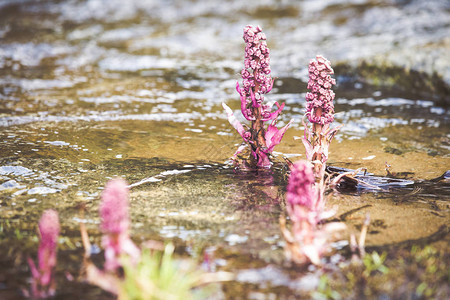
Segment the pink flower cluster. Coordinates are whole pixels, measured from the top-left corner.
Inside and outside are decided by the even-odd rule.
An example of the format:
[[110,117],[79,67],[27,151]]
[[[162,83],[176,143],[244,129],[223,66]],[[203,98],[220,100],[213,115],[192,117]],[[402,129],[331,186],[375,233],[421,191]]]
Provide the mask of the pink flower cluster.
[[[245,51],[244,67],[241,72],[243,80],[244,93],[249,98],[251,97],[252,89],[256,90],[254,94],[255,99],[258,104],[262,104],[263,98],[262,94],[269,92],[272,89],[273,81],[270,75],[271,71],[269,66],[270,60],[269,55],[270,51],[266,43],[266,37],[259,25],[255,28],[249,25],[244,28],[244,35],[243,37],[246,44]],[[249,72],[250,68],[253,72]],[[254,88],[258,85],[258,88]]]
[[327,240],[329,239],[331,233],[343,229],[342,223],[332,223],[324,225],[320,225],[320,221],[334,213],[324,210],[325,201],[324,194],[324,188],[321,184],[315,183],[315,178],[311,162],[301,160],[295,163],[292,167],[287,189],[287,210],[292,222],[292,236],[282,228],[285,237],[287,241],[286,248],[289,255],[294,261],[302,264],[307,262],[311,262],[315,264],[320,264],[320,258],[329,248]]
[[315,185],[315,178],[312,163],[302,160],[297,162],[292,166],[288,184],[286,197],[287,201],[287,209],[292,221],[295,223],[301,223],[306,220],[307,220],[313,228],[320,220],[324,207],[324,199],[322,191],[319,187]]
[[243,87],[241,90],[239,82],[236,85],[236,89],[240,95],[241,99],[241,109],[244,116],[247,120],[256,120],[254,108],[261,107],[262,120],[266,121],[275,119],[284,107],[284,104],[280,106],[277,103],[278,110],[272,113],[272,105],[267,105],[263,103],[264,99],[263,95],[271,91],[273,86],[273,80],[270,76],[271,71],[270,66],[269,48],[267,46],[266,37],[259,26],[255,27],[249,25],[244,28],[244,41],[246,42],[245,53],[244,67],[241,72],[243,83]]
[[315,200],[316,196],[313,187],[315,180],[313,171],[312,166],[309,162],[301,160],[295,163],[291,169],[291,173],[289,179],[289,183],[287,187],[287,193],[286,197],[289,204],[291,206],[301,205],[311,210],[315,208]]
[[32,284],[31,293],[34,298],[44,298],[55,295],[55,287],[53,269],[55,268],[57,261],[57,245],[60,228],[59,220],[57,212],[54,210],[46,210],[43,214],[39,222],[40,242],[38,253],[38,268],[32,259],[28,257],[28,261],[32,275]]
[[334,106],[333,102],[335,95],[331,88],[337,82],[330,75],[334,73],[330,63],[327,59],[320,55],[316,55],[316,60],[311,60],[309,66],[309,80],[307,88],[311,91],[306,94],[306,106],[308,119],[312,123],[317,123],[323,125],[333,122],[334,118]]
[[108,182],[102,195],[102,201],[100,207],[101,225],[100,227],[103,233],[102,243],[105,253],[105,270],[109,271],[113,271],[121,266],[119,259],[120,255],[124,253],[128,254],[133,260],[137,261],[140,256],[140,250],[131,240],[128,233],[130,223],[128,209],[128,190],[126,182],[122,179],[114,179]]

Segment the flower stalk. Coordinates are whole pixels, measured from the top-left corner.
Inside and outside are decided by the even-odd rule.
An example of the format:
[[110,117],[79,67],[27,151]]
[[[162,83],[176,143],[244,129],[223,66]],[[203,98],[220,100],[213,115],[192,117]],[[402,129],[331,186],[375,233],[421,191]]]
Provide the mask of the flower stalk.
[[[266,37],[259,26],[255,27],[249,25],[244,28],[244,33],[243,37],[246,44],[245,53],[244,67],[241,72],[242,80],[242,87],[237,81],[236,89],[240,96],[241,104],[241,111],[244,118],[251,122],[250,127],[242,125],[237,119],[230,108],[224,103],[222,104],[227,114],[230,124],[236,129],[243,139],[245,144],[250,146],[251,153],[249,161],[251,167],[270,168],[271,164],[269,157],[275,146],[280,143],[283,136],[292,121],[279,130],[276,126],[277,119],[284,107],[284,103],[280,105],[276,102],[272,103],[264,103],[264,95],[272,90],[274,80],[271,76],[269,49],[266,42]],[[235,159],[244,148],[240,147],[233,157]],[[264,122],[271,122],[266,129]],[[274,103],[276,106],[276,110],[272,112]]]

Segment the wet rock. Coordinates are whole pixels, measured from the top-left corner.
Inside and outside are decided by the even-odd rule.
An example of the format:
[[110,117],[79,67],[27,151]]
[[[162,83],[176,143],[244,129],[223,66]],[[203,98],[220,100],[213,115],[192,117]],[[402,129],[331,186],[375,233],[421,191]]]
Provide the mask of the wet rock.
[[405,152],[399,149],[388,146],[384,148],[384,151],[387,153],[389,153],[397,155],[401,155]]
[[402,95],[413,99],[422,97],[434,100],[438,104],[446,107],[450,106],[450,87],[438,73],[429,73],[412,70],[397,66],[371,63],[364,61],[359,64],[354,66],[347,63],[343,63],[337,64],[334,68],[339,80],[340,79],[344,82],[360,82],[376,88],[384,89],[391,93]]

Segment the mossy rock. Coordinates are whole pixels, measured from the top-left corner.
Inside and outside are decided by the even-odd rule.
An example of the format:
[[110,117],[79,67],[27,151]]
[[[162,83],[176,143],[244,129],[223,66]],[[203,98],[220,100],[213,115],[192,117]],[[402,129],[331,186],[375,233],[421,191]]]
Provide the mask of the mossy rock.
[[346,63],[339,63],[334,66],[335,74],[339,77],[343,78],[343,82],[359,82],[373,86],[378,88],[387,89],[396,94],[413,99],[424,98],[432,100],[437,104],[446,107],[450,106],[450,86],[445,82],[441,76],[436,73],[431,74],[411,69],[404,68],[399,66],[377,65],[364,61],[355,66]]

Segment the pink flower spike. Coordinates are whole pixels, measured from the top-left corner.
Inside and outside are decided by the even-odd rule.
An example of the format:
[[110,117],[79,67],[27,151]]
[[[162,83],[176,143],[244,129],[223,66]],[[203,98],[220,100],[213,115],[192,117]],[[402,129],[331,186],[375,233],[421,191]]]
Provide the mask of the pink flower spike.
[[315,193],[313,187],[314,182],[315,184],[315,179],[313,171],[313,167],[311,163],[304,160],[300,160],[295,163],[291,169],[291,173],[289,178],[289,182],[287,188],[287,193],[286,197],[289,204],[291,206],[301,205],[311,210],[315,205]]
[[54,295],[55,291],[54,284],[53,269],[55,268],[57,261],[57,243],[60,230],[59,218],[57,212],[54,210],[46,210],[43,214],[39,222],[40,242],[38,253],[38,268],[29,257],[28,261],[32,274],[32,295],[36,298],[43,298]]
[[122,179],[118,178],[109,181],[106,186],[102,194],[102,200],[100,206],[101,225],[100,226],[103,233],[110,234],[119,234],[127,231],[129,226],[128,201],[128,188],[126,182]]
[[51,282],[52,270],[56,265],[57,240],[59,235],[60,227],[57,211],[53,210],[46,210],[43,214],[39,223],[39,229],[41,236],[41,242],[38,253],[39,264],[39,268],[42,272],[41,283],[44,286],[49,285]]
[[128,254],[135,263],[140,258],[140,251],[133,243],[129,237],[128,232],[130,223],[128,209],[128,189],[127,184],[123,179],[119,178],[111,180],[107,183],[104,191],[102,194],[102,200],[100,206],[101,226],[100,226],[103,233],[102,241],[102,245],[105,251],[105,269],[108,271],[114,271],[121,265],[119,259],[122,254]]
[[[335,80],[329,76],[334,73],[330,63],[327,59],[320,55],[316,56],[317,61],[311,60],[309,67],[309,77],[308,88],[312,91],[307,93],[306,99],[307,103],[307,115],[310,122],[322,125],[328,124],[333,121],[334,109],[333,97],[334,94],[330,87],[335,84]],[[316,114],[317,110],[319,113]]]
[[236,84],[236,89],[240,96],[241,104],[241,110],[244,117],[251,122],[249,130],[245,130],[244,126],[236,119],[231,110],[224,103],[223,105],[228,117],[229,122],[238,132],[246,143],[251,146],[251,154],[249,158],[251,168],[258,167],[270,167],[271,165],[268,155],[276,145],[280,142],[283,135],[290,123],[284,128],[279,131],[275,126],[275,120],[266,131],[264,122],[278,119],[277,118],[284,108],[284,104],[280,105],[276,103],[277,107],[277,111],[271,112],[272,104],[266,104],[264,101],[264,95],[271,91],[273,87],[274,81],[270,76],[271,70],[269,65],[270,59],[269,55],[270,51],[266,42],[266,37],[259,26],[255,27],[249,25],[244,27],[244,33],[243,38],[246,44],[245,51],[244,67],[240,73],[242,77],[242,85]]

